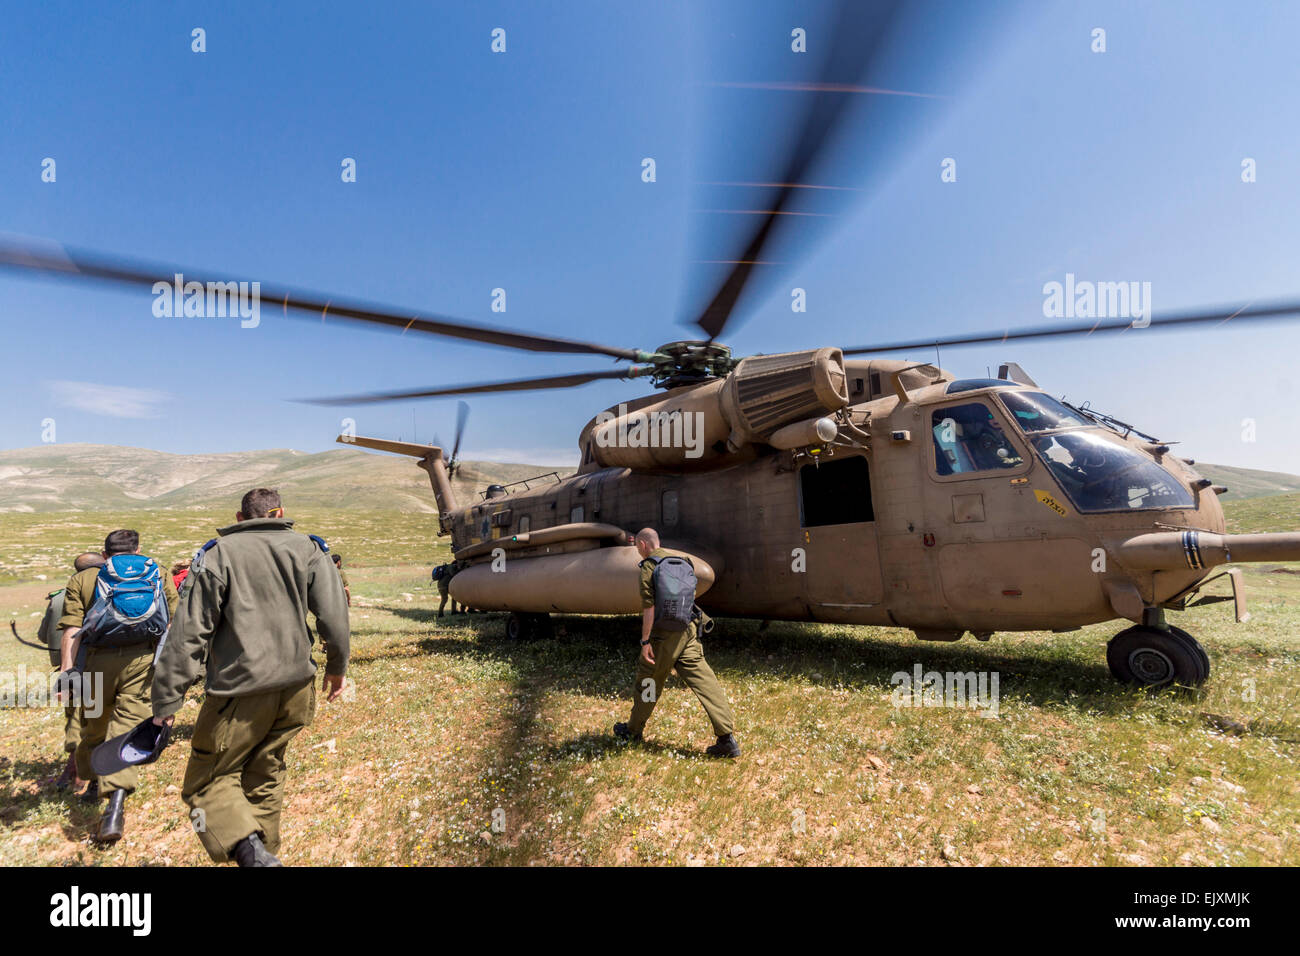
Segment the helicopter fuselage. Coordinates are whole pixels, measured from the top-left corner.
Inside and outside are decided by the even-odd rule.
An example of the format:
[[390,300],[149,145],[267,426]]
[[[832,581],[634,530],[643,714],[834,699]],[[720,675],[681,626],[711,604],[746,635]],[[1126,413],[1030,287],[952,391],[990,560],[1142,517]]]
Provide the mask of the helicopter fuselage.
[[[651,526],[674,548],[709,555],[717,579],[699,602],[710,614],[784,620],[903,626],[929,639],[954,639],[968,630],[982,636],[996,630],[1063,630],[1124,616],[1135,619],[1192,588],[1211,571],[1182,560],[1157,569],[1132,567],[1120,545],[1140,535],[1188,529],[1213,535],[1225,531],[1218,495],[1181,458],[1076,414],[1034,388],[1007,381],[936,383],[850,405],[869,442],[787,451],[763,448],[733,464],[702,471],[666,472],[586,464],[580,472],[547,487],[500,494],[458,511],[449,522],[457,554],[488,542],[554,527],[595,522],[633,532]],[[503,585],[501,609],[520,609],[522,596]]]

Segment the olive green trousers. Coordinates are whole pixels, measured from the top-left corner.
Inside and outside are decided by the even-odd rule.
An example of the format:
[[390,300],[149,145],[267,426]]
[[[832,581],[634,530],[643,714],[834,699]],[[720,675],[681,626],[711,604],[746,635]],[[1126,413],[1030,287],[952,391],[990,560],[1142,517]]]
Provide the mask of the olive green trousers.
[[[440,598],[439,614],[442,613],[449,599],[449,581],[444,578],[437,581]],[[458,609],[456,601],[452,600],[451,602],[453,614],[457,613]]]
[[206,696],[197,719],[182,788],[182,798],[191,808],[191,823],[212,860],[225,863],[235,845],[251,834],[259,833],[266,848],[275,855],[280,845],[280,822],[286,773],[286,751],[290,740],[313,721],[316,705],[314,679],[288,688],[242,696],[226,697]]
[[[80,704],[69,704],[64,708],[65,718],[63,749],[66,754],[74,755],[80,742],[82,718],[80,711]],[[59,672],[60,668],[56,667],[55,674]]]
[[[99,779],[89,764],[91,752],[101,743],[126,732],[152,716],[150,692],[153,673],[152,664],[153,649],[148,643],[119,648],[88,648],[83,669],[90,681],[90,691],[81,706],[81,732],[75,755],[78,777],[89,780],[97,779],[101,797],[120,789],[130,793],[137,789],[138,767],[131,766]],[[102,700],[93,699],[102,678]]]
[[68,705],[65,709],[65,721],[63,749],[66,754],[75,754],[80,742],[82,720],[79,706]]
[[655,663],[650,666],[638,652],[632,711],[628,728],[634,733],[641,733],[663,691],[669,674],[675,669],[678,676],[695,694],[703,706],[717,736],[724,736],[734,732],[734,720],[726,693],[705,659],[696,626],[692,623],[685,631],[678,633],[652,631],[650,637]]

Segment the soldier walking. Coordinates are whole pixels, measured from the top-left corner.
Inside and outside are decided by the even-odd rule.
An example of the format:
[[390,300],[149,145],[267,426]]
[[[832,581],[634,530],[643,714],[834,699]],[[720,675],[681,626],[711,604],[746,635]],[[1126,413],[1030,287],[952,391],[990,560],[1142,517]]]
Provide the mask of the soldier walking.
[[[440,597],[440,604],[437,616],[441,618],[450,597],[449,592],[450,583],[458,568],[456,563],[446,563],[435,569],[434,578],[437,585]],[[453,615],[458,613],[457,602],[451,598],[451,611]]]
[[103,567],[88,567],[74,574],[65,589],[63,613],[58,622],[61,629],[61,665],[64,673],[80,670],[90,692],[81,696],[81,732],[75,755],[77,775],[91,782],[82,798],[91,801],[108,798],[95,838],[102,843],[115,843],[124,833],[124,800],[138,785],[138,769],[131,765],[102,778],[94,773],[89,756],[96,746],[149,718],[153,652],[176,608],[178,597],[170,576],[159,569],[153,559],[140,554],[138,532],[120,528],[105,538]]
[[255,489],[244,495],[234,524],[220,529],[216,544],[196,555],[177,616],[156,661],[153,704],[154,723],[170,726],[207,652],[206,696],[198,715],[182,789],[196,832],[212,860],[223,863],[233,858],[240,866],[277,866],[288,742],[314,719],[316,700],[308,611],[313,612],[327,654],[322,688],[331,702],[342,693],[349,652],[349,618],[343,582],[328,554],[313,537],[294,532],[275,490]]
[[[81,709],[78,701],[70,700],[65,707],[65,720],[63,750],[66,755],[66,764],[53,786],[60,790],[79,790],[87,781],[77,773],[75,754],[80,741],[81,727]],[[38,639],[49,648],[51,665],[58,671],[62,669],[62,634],[59,624],[64,612],[66,588],[61,588],[47,596],[48,604],[38,632]],[[85,552],[74,558],[74,574],[90,568],[98,568],[104,564],[104,556],[95,552]]]
[[630,721],[615,724],[614,734],[622,739],[639,740],[669,675],[675,669],[680,679],[697,695],[710,721],[718,741],[705,750],[712,757],[739,757],[741,750],[734,732],[734,721],[726,694],[706,660],[698,636],[701,615],[697,608],[686,609],[694,612],[684,628],[673,630],[669,621],[660,619],[664,595],[657,593],[656,570],[663,559],[689,557],[661,548],[657,531],[646,527],[636,535],[636,547],[642,558],[640,583],[642,608],[641,651],[637,662],[633,704]]

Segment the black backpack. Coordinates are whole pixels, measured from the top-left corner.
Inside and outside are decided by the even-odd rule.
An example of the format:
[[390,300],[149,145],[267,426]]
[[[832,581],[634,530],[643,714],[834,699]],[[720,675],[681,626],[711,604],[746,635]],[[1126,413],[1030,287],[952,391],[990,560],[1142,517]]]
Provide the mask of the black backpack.
[[670,632],[681,632],[686,630],[692,622],[694,611],[694,604],[698,580],[690,559],[671,555],[660,559],[648,558],[644,560],[653,562],[654,568],[652,580],[655,597],[655,613],[654,628]]

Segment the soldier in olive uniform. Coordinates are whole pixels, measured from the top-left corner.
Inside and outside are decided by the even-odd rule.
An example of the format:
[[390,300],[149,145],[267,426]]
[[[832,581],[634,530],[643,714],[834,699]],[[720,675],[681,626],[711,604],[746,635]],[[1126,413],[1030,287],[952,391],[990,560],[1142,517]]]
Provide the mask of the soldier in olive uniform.
[[[442,617],[445,608],[450,598],[449,589],[451,580],[458,571],[458,566],[455,562],[445,564],[440,566],[441,574],[436,580],[440,598],[440,605],[437,616]],[[451,598],[451,611],[453,615],[459,613],[456,601]]]
[[332,553],[331,558],[339,574],[344,590],[347,606],[351,606],[350,582],[346,573],[343,569],[343,559],[338,553]]
[[[106,647],[86,646],[81,670],[95,696],[87,696],[83,701],[80,739],[75,755],[78,776],[92,781],[83,798],[91,801],[106,797],[108,802],[97,831],[98,842],[111,843],[121,838],[124,828],[124,801],[136,789],[139,769],[132,765],[101,779],[94,774],[90,760],[91,751],[105,740],[124,733],[149,717],[154,645],[149,639],[131,645]],[[61,670],[70,671],[82,656],[81,625],[96,601],[96,588],[100,567],[89,567],[74,574],[65,589],[63,613],[57,624],[63,629],[61,641]],[[118,554],[140,554],[138,532],[123,528],[107,535],[103,556],[104,560]],[[160,572],[161,584],[170,615],[175,613],[178,595],[169,575]]]
[[655,529],[645,528],[636,535],[636,546],[642,558],[640,583],[643,612],[642,621],[641,652],[637,663],[632,712],[629,722],[615,724],[614,732],[619,738],[639,740],[669,675],[675,668],[679,677],[696,695],[705,709],[718,741],[706,749],[708,755],[718,757],[736,757],[740,755],[740,746],[734,734],[734,721],[726,694],[705,659],[698,635],[698,621],[693,621],[683,631],[674,632],[655,627],[654,569],[656,561],[678,553],[660,547],[659,537]]
[[[79,705],[70,700],[65,708],[65,722],[63,748],[66,757],[66,765],[54,784],[58,790],[79,789],[87,782],[77,773],[75,754],[81,736],[81,713]],[[48,603],[37,637],[49,648],[51,664],[57,671],[61,670],[62,653],[61,649],[62,639],[59,621],[64,612],[65,588],[48,594]],[[83,552],[74,561],[74,573],[88,569],[102,567],[105,559],[97,552]]]
[[192,809],[191,820],[209,856],[218,863],[233,858],[240,866],[277,866],[288,742],[314,719],[316,700],[308,611],[312,612],[327,652],[323,688],[332,702],[342,693],[349,652],[349,618],[342,581],[327,553],[310,536],[296,533],[284,516],[278,492],[257,488],[244,496],[234,524],[221,529],[216,545],[197,555],[187,580],[184,599],[156,661],[153,704],[154,723],[170,725],[207,651],[206,697],[198,714],[181,796]]

